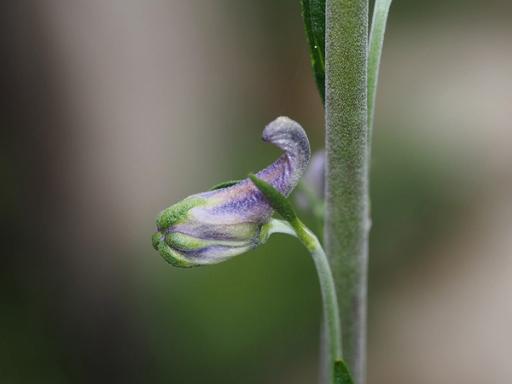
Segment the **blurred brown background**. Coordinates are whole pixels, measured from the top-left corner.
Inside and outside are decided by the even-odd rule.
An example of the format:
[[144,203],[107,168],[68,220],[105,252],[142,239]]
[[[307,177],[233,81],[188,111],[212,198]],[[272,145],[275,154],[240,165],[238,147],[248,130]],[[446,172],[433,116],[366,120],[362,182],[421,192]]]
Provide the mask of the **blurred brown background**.
[[[287,115],[303,123],[316,149],[323,143],[323,111],[311,76],[298,1],[206,1],[35,0],[3,2],[0,6],[1,86],[0,196],[2,247],[0,274],[0,382],[5,383],[309,383],[316,382],[318,366],[319,289],[311,260],[295,241],[277,236],[261,248],[216,267],[180,270],[167,266],[150,245],[155,215],[171,203],[226,179],[239,178],[270,163],[280,153],[258,140],[263,126],[278,115]],[[512,133],[510,120],[512,99],[512,7],[508,1],[394,1],[383,57],[372,167],[372,205],[374,222],[371,247],[369,327],[369,384],[512,383]]]

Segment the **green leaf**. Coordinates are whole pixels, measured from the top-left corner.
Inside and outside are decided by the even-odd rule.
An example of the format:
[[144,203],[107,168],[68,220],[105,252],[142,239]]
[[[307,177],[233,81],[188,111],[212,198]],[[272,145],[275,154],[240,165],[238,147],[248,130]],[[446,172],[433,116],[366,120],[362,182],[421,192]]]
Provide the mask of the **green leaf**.
[[301,0],[302,15],[304,20],[306,34],[309,46],[311,62],[316,82],[323,103],[325,100],[325,17],[325,0]]
[[348,368],[343,360],[337,360],[335,361],[334,370],[334,383],[337,384],[354,384],[353,379]]
[[287,198],[283,195],[276,189],[270,184],[254,175],[255,174],[249,174],[249,178],[262,193],[269,202],[273,209],[279,213],[285,220],[291,223],[296,222],[298,219],[296,214]]
[[388,15],[392,0],[376,0],[373,11],[373,16],[369,41],[368,64],[368,91],[367,95],[368,99],[368,118],[369,140],[369,146],[371,146],[371,141],[374,122],[376,96],[380,63],[381,58]]
[[216,190],[226,188],[237,184],[243,180],[230,180],[228,181],[222,182],[217,184],[210,188],[210,190]]

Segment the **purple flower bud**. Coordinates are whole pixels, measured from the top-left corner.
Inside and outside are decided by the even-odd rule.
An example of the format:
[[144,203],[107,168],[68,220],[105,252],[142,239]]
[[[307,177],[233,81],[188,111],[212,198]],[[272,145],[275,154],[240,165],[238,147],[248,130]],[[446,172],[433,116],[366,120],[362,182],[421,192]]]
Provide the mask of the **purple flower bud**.
[[[157,219],[157,231],[153,236],[153,245],[168,262],[176,266],[185,267],[218,263],[249,250],[266,241],[269,235],[270,221],[273,211],[264,196],[249,179],[245,179],[231,186],[193,195],[161,212]],[[258,178],[265,180],[285,196],[289,195],[301,178],[310,160],[310,150],[308,138],[300,125],[287,117],[279,117],[265,127],[262,137],[264,141],[272,143],[285,151],[274,163],[256,174]]]
[[302,179],[302,187],[295,194],[295,201],[300,208],[304,210],[313,209],[312,204],[311,206],[312,201],[323,201],[325,190],[325,150],[322,150],[315,152],[307,169]]

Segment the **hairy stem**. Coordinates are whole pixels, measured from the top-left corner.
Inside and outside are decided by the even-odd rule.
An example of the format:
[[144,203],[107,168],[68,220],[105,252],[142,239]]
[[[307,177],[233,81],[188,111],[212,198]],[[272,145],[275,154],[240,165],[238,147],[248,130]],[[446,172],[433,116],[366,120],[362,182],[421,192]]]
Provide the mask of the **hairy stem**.
[[377,89],[380,63],[383,45],[387,19],[392,0],[376,0],[374,6],[369,43],[368,64],[368,117],[369,143],[370,149],[373,130],[375,110],[375,106]]
[[343,354],[354,377],[356,384],[363,384],[365,380],[367,271],[369,219],[368,172],[367,77],[368,27],[368,0],[326,0],[326,89],[325,117],[326,121],[326,190],[325,247],[330,260],[337,289],[343,336]]

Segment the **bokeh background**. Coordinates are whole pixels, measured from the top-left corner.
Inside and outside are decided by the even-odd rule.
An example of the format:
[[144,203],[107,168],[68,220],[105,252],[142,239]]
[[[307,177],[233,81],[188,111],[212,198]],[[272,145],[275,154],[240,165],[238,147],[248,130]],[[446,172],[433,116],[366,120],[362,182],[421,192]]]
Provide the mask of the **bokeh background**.
[[[270,163],[280,152],[258,140],[263,126],[278,115],[287,115],[303,123],[316,150],[323,142],[323,112],[310,70],[298,1],[172,0],[132,1],[110,0],[3,1],[0,7],[1,80],[0,217],[2,248],[0,271],[0,382],[5,383],[315,383],[318,370],[320,294],[312,262],[304,250],[290,238],[275,236],[263,247],[215,267],[181,270],[168,266],[150,246],[155,217],[161,209],[190,194],[204,190],[222,180],[242,177]],[[394,1],[383,57],[372,165],[372,225],[369,304],[369,384],[512,383],[512,108],[512,7],[508,1],[433,0],[429,1]]]

